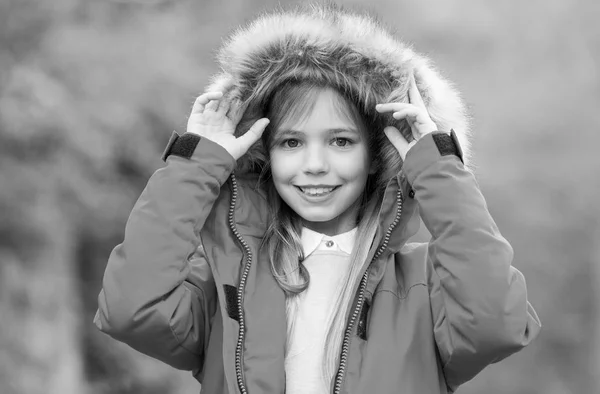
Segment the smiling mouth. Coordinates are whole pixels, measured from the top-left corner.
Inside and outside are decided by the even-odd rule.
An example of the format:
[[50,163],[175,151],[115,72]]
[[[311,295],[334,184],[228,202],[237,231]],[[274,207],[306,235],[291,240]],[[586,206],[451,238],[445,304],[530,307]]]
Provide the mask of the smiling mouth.
[[304,187],[296,186],[301,192],[308,196],[314,197],[318,197],[327,195],[331,193],[333,191],[338,188],[338,186],[330,187]]

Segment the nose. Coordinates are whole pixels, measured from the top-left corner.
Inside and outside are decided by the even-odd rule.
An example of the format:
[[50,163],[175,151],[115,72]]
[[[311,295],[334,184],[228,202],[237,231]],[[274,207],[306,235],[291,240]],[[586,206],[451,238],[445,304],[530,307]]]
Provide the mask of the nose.
[[315,175],[327,173],[329,170],[329,162],[326,149],[320,146],[307,147],[306,152],[304,166],[304,172],[307,174],[311,174]]

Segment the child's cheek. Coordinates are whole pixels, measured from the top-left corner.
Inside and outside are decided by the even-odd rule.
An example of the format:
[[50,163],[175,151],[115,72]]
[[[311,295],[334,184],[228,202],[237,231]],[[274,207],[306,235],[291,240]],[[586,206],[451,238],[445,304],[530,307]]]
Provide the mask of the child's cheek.
[[342,177],[349,180],[366,177],[371,169],[371,164],[366,152],[359,151],[352,155],[341,156],[332,161],[333,166],[336,168],[336,172]]
[[291,180],[301,169],[300,164],[299,155],[292,152],[286,151],[280,149],[276,149],[271,152],[271,170],[273,178],[275,182],[283,182]]

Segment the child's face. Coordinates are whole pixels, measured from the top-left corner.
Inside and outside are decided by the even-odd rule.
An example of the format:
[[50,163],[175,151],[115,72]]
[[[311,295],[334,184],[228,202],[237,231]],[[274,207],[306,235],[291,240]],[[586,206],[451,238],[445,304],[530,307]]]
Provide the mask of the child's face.
[[316,102],[313,110],[300,122],[284,122],[275,132],[275,140],[270,152],[272,178],[276,189],[280,196],[304,221],[305,226],[321,233],[336,234],[351,230],[355,225],[361,196],[365,188],[370,169],[370,158],[364,129],[353,121],[339,109],[341,99],[333,89],[321,90],[315,97]]

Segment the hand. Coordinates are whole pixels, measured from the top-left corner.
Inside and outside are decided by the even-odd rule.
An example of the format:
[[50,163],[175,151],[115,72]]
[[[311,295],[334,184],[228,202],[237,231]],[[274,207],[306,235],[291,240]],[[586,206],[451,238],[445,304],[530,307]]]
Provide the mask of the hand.
[[427,134],[437,130],[435,123],[431,120],[421,95],[417,88],[413,75],[411,73],[410,80],[410,84],[408,93],[409,103],[393,103],[377,104],[376,109],[379,113],[392,112],[395,119],[405,119],[408,123],[411,129],[413,138],[410,142],[404,137],[396,127],[389,126],[384,129],[386,135],[399,152],[403,161],[408,151],[416,144],[418,140]]
[[243,114],[244,110],[241,106],[239,100],[223,100],[223,92],[208,92],[198,97],[193,106],[191,114],[188,120],[187,128],[187,132],[196,134],[209,139],[223,147],[236,160],[243,156],[247,151],[261,136],[264,130],[269,123],[268,119],[264,118],[257,120],[245,134],[237,138],[234,135],[235,129]]

